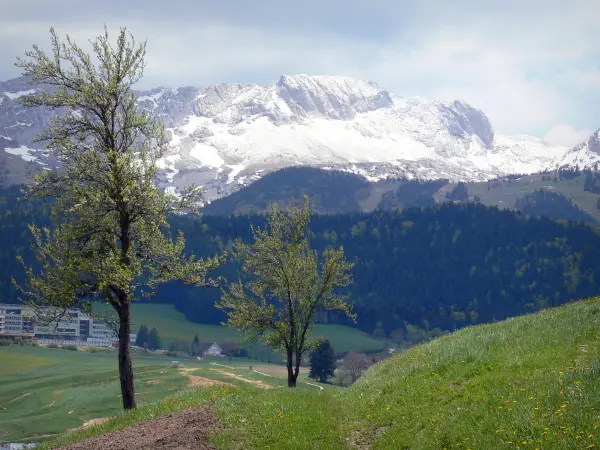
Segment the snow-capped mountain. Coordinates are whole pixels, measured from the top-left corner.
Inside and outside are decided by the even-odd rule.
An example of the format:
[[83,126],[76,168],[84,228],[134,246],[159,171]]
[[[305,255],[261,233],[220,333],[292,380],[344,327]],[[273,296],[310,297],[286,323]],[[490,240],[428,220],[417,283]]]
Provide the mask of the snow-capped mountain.
[[[161,88],[138,93],[140,106],[149,110],[163,121],[170,135],[170,151],[161,161],[161,186],[174,192],[193,182],[203,186],[208,200],[225,195],[271,171],[287,166],[302,165],[340,169],[362,174],[370,180],[399,176],[424,179],[481,180],[513,173],[530,173],[555,167],[567,157],[568,148],[552,145],[531,136],[504,136],[496,134],[485,113],[461,101],[445,102],[393,95],[375,83],[343,77],[295,75],[282,77],[277,81],[263,86],[248,84],[219,84],[201,88],[186,87],[177,89]],[[18,98],[34,89],[23,77],[0,84],[0,145],[11,159],[20,158],[50,169],[55,167],[30,141],[35,134],[48,125],[53,114],[61,114],[40,109],[28,110],[20,105]]]
[[578,167],[582,170],[585,169],[590,169],[597,170],[600,166],[600,129],[598,129],[592,136],[582,143],[569,150],[563,158],[558,162],[558,167],[567,167],[571,168]]

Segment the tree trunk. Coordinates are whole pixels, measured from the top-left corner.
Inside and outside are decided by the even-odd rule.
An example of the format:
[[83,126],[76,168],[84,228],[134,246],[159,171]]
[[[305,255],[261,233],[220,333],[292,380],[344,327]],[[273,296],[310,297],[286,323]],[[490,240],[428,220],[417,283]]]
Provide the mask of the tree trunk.
[[127,300],[119,307],[119,318],[120,322],[119,333],[119,353],[118,358],[121,389],[123,408],[126,410],[134,409],[136,406],[135,398],[134,379],[129,342],[131,329],[130,318],[130,304]]
[[299,373],[300,362],[301,358],[300,358],[297,353],[296,358],[296,364],[293,376],[294,376],[294,387],[296,387],[296,381],[298,377]]
[[297,387],[296,386],[296,381],[297,377],[294,373],[293,362],[293,355],[292,351],[288,351],[287,354],[287,360],[288,382],[288,387],[293,388]]

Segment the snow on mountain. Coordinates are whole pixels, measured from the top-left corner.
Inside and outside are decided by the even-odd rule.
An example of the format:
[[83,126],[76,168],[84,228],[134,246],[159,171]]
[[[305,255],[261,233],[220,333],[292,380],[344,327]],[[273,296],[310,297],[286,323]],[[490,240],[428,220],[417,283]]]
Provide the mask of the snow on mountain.
[[573,168],[577,166],[581,169],[591,169],[598,170],[600,163],[600,129],[598,129],[592,136],[582,143],[576,146],[565,154],[557,164],[557,168],[564,167]]
[[[263,86],[248,84],[224,83],[201,88],[183,87],[176,89],[160,88],[138,93],[139,104],[164,122],[170,137],[170,150],[159,163],[161,170],[159,184],[173,193],[193,182],[203,186],[208,200],[228,194],[272,171],[286,166],[305,165],[350,171],[374,180],[391,176],[426,179],[447,178],[454,180],[482,180],[512,173],[530,173],[557,166],[566,156],[568,149],[551,145],[534,137],[497,135],[485,113],[462,101],[446,102],[393,95],[375,83],[338,76],[283,75],[278,81]],[[45,162],[43,155],[32,150],[31,138],[50,122],[52,115],[62,113],[40,110],[25,110],[17,100],[33,88],[22,77],[0,84],[0,148],[13,149],[28,148],[22,155],[37,163]]]

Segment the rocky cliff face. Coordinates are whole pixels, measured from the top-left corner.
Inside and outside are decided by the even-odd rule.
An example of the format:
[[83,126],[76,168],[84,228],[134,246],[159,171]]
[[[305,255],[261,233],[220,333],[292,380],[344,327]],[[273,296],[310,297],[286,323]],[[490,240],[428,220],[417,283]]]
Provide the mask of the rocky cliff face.
[[[407,99],[390,93],[373,82],[330,76],[284,75],[274,82],[263,86],[247,84],[224,83],[205,87],[160,88],[137,93],[140,107],[150,111],[164,122],[170,137],[170,152],[160,161],[161,173],[159,182],[166,189],[176,192],[191,182],[204,186],[208,200],[227,194],[273,170],[283,167],[300,165],[337,168],[361,174],[371,180],[397,176],[426,179],[480,180],[512,173],[529,173],[556,166],[564,159],[568,149],[551,145],[537,138],[526,136],[508,137],[496,134],[486,114],[462,101],[445,102],[415,98]],[[19,170],[13,159],[21,159],[31,167],[53,169],[57,166],[40,151],[40,145],[30,143],[35,134],[50,124],[52,117],[65,111],[27,110],[20,105],[19,98],[30,90],[44,88],[29,85],[24,78],[0,83],[0,150],[0,162],[12,160],[11,171]]]

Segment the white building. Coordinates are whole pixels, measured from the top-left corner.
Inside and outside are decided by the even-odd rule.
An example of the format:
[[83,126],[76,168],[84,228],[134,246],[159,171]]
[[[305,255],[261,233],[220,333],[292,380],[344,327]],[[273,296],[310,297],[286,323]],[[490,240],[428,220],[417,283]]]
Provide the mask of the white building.
[[[24,305],[8,304],[0,304],[0,333],[5,335],[25,333],[33,333],[37,339],[68,341],[87,342],[91,345],[109,345],[118,340],[117,334],[108,324],[105,320],[91,317],[77,309],[66,310],[58,319],[51,323],[45,324],[36,323],[36,312],[32,307]],[[130,342],[135,342],[135,333],[130,336]]]
[[197,351],[200,355],[205,356],[219,356],[223,353],[221,348],[217,343],[213,342],[203,342],[205,343],[200,343],[199,349]]
[[23,308],[19,305],[8,305],[0,304],[0,333],[7,334],[18,334],[23,333],[23,320],[22,313]]

